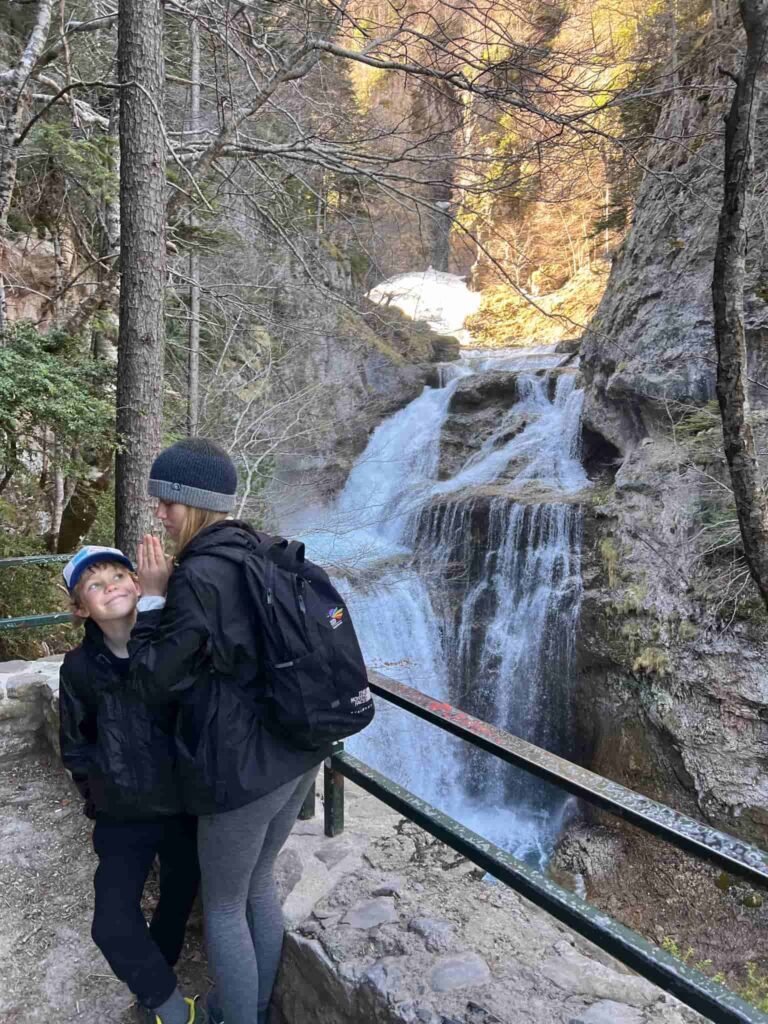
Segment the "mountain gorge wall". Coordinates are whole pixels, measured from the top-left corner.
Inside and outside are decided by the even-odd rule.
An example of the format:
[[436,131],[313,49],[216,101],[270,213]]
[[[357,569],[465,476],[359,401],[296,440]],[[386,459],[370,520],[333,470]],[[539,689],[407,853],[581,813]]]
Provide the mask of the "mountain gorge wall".
[[[697,86],[668,100],[657,129],[658,138],[636,200],[633,223],[616,257],[603,299],[581,347],[581,366],[586,391],[584,423],[588,446],[614,450],[613,480],[604,479],[585,522],[584,595],[579,636],[578,704],[594,770],[757,842],[768,846],[768,685],[766,620],[742,560],[714,395],[715,367],[711,284],[722,181],[722,117],[729,89],[707,87],[715,76],[710,67]],[[752,202],[745,306],[752,375],[765,380],[768,321],[764,233],[757,195]],[[768,112],[762,111],[758,126],[756,182],[765,174]],[[755,426],[760,439],[765,435],[766,390],[754,386],[751,396]],[[663,143],[683,132],[689,143],[681,147]]]

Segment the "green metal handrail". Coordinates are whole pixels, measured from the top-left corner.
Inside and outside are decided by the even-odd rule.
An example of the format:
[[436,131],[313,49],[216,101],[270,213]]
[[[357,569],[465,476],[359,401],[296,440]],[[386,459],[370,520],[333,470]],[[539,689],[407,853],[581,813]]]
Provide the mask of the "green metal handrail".
[[73,615],[68,612],[55,613],[41,614],[0,619],[0,630],[6,630],[22,628],[32,628],[51,625],[71,624],[73,620]]
[[51,563],[64,563],[68,561],[72,558],[72,554],[48,554],[42,555],[4,558],[0,558],[0,568],[12,568],[24,567],[27,565]]
[[494,844],[349,754],[340,745],[326,761],[324,798],[327,835],[338,835],[343,827],[343,781],[346,777],[451,848],[644,977],[717,1024],[768,1024],[768,1016],[716,981],[649,942],[637,933],[616,921]]
[[[4,618],[0,618],[0,631],[22,628],[31,628],[72,623],[72,615],[67,612],[59,612]],[[41,555],[5,558],[0,558],[0,568],[23,568],[27,566],[40,565],[51,563],[65,563],[71,559],[72,554],[47,554]]]

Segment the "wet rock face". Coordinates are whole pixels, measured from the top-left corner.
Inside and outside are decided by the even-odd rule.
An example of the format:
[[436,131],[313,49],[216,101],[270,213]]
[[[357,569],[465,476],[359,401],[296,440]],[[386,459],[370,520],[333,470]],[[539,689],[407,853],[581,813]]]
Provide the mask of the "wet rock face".
[[449,409],[450,413],[475,413],[489,408],[498,413],[499,409],[509,407],[517,401],[518,395],[517,381],[518,374],[500,370],[492,370],[475,374],[460,381],[452,397]]
[[[529,413],[525,408],[515,409],[522,396],[520,382],[523,377],[546,377],[547,395],[550,401],[554,401],[559,379],[563,376],[573,376],[577,371],[569,366],[538,371],[534,374],[529,371],[492,370],[481,372],[460,380],[451,399],[441,435],[438,479],[444,480],[455,476],[471,457],[479,452],[485,443],[498,432],[494,442],[495,447],[501,447],[523,431],[529,422]],[[511,460],[499,476],[500,481],[511,479],[518,473],[525,460]]]
[[587,763],[593,770],[726,830],[768,847],[768,780],[764,768],[768,754],[768,630],[760,608],[736,603],[723,618],[713,614],[725,582],[701,578],[699,509],[710,499],[700,489],[707,478],[688,463],[671,438],[641,444],[625,460],[612,486],[585,512],[582,563],[584,589],[578,635],[577,706],[579,730],[587,745]]
[[[441,433],[438,478],[444,480],[455,476],[470,456],[480,450],[484,442],[498,430],[505,412],[515,404],[518,398],[517,374],[503,371],[486,371],[459,381],[450,403],[448,413]],[[515,422],[511,422],[503,440],[509,440],[523,429],[528,421],[522,416]]]

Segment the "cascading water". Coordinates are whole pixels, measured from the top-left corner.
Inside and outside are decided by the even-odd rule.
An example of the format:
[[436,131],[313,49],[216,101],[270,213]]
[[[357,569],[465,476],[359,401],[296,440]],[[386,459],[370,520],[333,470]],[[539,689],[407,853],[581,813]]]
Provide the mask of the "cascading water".
[[[507,499],[495,498],[490,505],[488,541],[481,578],[471,590],[462,606],[457,657],[458,673],[463,680],[479,680],[480,686],[467,688],[466,707],[479,717],[489,720],[540,746],[571,758],[573,753],[569,695],[581,584],[579,565],[582,511],[576,506],[559,503],[509,506]],[[563,796],[560,790],[474,750],[469,755],[469,787],[491,806],[509,805],[524,809],[529,822],[539,821],[538,840],[544,849],[555,836]],[[488,623],[480,640],[473,637],[473,625],[480,617]]]
[[[444,368],[439,389],[426,388],[419,398],[377,427],[333,508],[323,510],[322,527],[304,536],[311,558],[337,566],[336,581],[350,607],[369,666],[469,711],[539,745],[569,756],[568,694],[581,586],[579,564],[581,520],[578,504],[567,499],[589,484],[578,458],[581,398],[571,375],[534,375],[559,359],[549,350],[476,354]],[[542,865],[559,830],[566,802],[559,791],[472,748],[380,700],[375,724],[348,744],[352,751],[422,797],[518,855]],[[440,434],[460,378],[488,368],[515,373],[517,402],[501,416],[497,429],[451,479],[438,481]],[[477,495],[487,485],[494,485],[494,497]]]
[[438,389],[425,388],[421,395],[394,416],[380,424],[373,433],[365,450],[352,468],[346,484],[334,507],[323,514],[322,540],[318,534],[313,535],[315,556],[320,552],[325,561],[369,561],[373,556],[386,557],[404,549],[401,542],[411,513],[418,509],[428,497],[437,471],[441,427],[446,417],[449,403],[458,381],[470,371],[458,372],[446,386]]

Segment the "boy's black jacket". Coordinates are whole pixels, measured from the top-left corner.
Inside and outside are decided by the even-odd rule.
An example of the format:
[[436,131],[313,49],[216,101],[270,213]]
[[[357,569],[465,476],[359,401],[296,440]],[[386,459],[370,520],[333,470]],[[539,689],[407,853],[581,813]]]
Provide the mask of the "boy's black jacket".
[[174,705],[148,707],[128,686],[127,659],[123,665],[107,648],[100,628],[92,620],[86,620],[83,643],[66,655],[60,669],[60,744],[63,763],[70,771],[86,803],[85,811],[90,817],[100,813],[118,819],[143,820],[180,813],[182,809],[177,777],[174,770],[174,746],[173,735],[176,710]]
[[318,764],[330,750],[302,751],[270,732],[264,724],[264,685],[260,671],[260,641],[242,568],[236,561],[209,553],[225,545],[247,557],[259,540],[248,523],[227,519],[204,529],[186,546],[171,577],[164,609],[140,614],[128,645],[131,661],[129,686],[150,705],[179,701],[176,731],[176,762],[185,810],[193,814],[210,814],[238,808],[270,792]]

